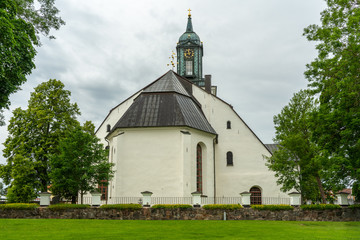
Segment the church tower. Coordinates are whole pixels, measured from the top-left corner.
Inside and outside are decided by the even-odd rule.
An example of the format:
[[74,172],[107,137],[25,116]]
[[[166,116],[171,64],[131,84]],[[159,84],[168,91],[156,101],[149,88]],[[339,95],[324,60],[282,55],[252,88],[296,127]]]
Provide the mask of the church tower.
[[182,76],[188,79],[200,87],[205,87],[204,79],[202,77],[202,65],[203,49],[203,45],[199,37],[193,30],[191,15],[189,8],[188,20],[186,30],[180,37],[176,47],[177,51],[177,63],[178,61],[177,69],[177,73]]

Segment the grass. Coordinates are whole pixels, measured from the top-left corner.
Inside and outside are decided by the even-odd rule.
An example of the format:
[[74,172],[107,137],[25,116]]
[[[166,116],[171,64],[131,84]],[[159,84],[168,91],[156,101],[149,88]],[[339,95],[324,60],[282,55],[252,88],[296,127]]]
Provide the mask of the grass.
[[284,221],[205,221],[154,221],[98,220],[56,219],[0,219],[0,240],[11,239],[95,239],[360,239],[360,222],[306,222]]

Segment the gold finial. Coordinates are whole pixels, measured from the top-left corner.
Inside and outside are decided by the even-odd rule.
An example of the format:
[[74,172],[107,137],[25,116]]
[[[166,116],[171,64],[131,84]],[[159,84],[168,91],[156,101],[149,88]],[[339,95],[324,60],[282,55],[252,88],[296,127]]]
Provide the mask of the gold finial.
[[191,10],[190,8],[188,9],[189,13],[188,16],[191,17],[191,12],[190,14]]
[[174,51],[172,51],[172,53],[170,57],[169,56],[170,62],[171,63],[166,65],[169,66],[171,66],[173,71],[175,66],[175,65],[174,61],[176,57],[176,55]]

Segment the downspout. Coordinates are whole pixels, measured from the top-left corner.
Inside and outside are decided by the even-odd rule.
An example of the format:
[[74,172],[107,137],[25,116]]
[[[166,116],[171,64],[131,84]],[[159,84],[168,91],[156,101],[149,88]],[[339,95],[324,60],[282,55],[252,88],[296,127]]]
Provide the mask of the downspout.
[[[110,192],[112,188],[111,189],[110,180],[108,183],[108,190],[110,191],[107,191],[108,196],[106,198],[106,204],[108,204],[108,198],[111,198],[111,196]],[[108,145],[109,154],[108,159],[110,163],[110,157],[111,151],[109,141],[106,137],[104,138],[105,140],[108,144]]]

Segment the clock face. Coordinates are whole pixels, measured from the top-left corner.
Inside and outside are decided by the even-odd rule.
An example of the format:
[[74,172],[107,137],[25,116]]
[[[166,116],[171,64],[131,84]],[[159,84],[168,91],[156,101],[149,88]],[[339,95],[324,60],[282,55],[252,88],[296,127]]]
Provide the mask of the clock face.
[[186,49],[184,53],[185,58],[192,58],[194,55],[194,50],[190,49]]

